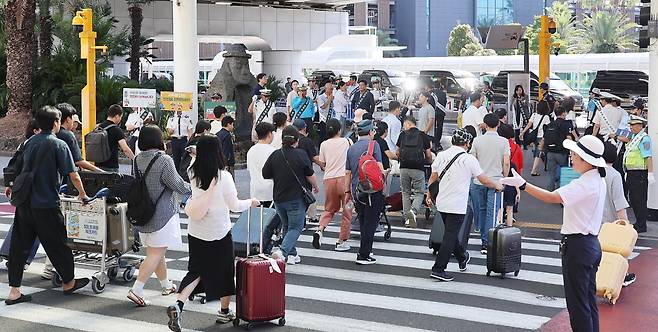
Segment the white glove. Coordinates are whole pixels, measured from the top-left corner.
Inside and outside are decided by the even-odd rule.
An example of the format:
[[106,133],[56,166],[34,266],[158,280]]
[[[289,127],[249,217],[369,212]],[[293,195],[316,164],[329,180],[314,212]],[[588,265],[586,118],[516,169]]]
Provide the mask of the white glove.
[[526,182],[527,181],[520,176],[513,168],[512,171],[513,176],[511,177],[506,177],[500,180],[500,184],[515,187],[519,187],[523,186]]
[[654,175],[654,173],[653,172],[649,172],[648,175],[648,184],[651,185],[655,183],[656,181]]

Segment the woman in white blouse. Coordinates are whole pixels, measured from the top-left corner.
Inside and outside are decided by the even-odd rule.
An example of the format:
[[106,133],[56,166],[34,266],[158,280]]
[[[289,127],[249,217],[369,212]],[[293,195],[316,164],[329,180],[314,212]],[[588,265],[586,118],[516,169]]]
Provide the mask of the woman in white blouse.
[[169,326],[172,331],[181,331],[181,314],[185,301],[192,295],[205,292],[207,301],[220,299],[220,309],[216,323],[227,323],[235,319],[235,314],[229,310],[230,296],[235,294],[233,244],[232,246],[230,211],[241,212],[261,204],[255,199],[239,200],[233,177],[225,170],[226,162],[221,151],[221,146],[217,137],[213,135],[201,137],[196,145],[197,157],[190,168],[189,174],[192,190],[192,196],[188,204],[195,200],[204,202],[199,209],[206,210],[197,216],[191,216],[188,228],[189,259],[188,272],[181,282],[176,303],[168,307]]

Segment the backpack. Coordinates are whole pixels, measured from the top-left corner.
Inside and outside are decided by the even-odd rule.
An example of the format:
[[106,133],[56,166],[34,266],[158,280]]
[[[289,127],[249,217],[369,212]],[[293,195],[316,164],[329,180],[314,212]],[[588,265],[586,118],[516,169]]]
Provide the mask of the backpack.
[[557,119],[556,121],[552,121],[544,127],[544,146],[548,152],[561,153],[566,151],[562,144],[565,139],[567,134],[562,131],[560,127],[560,123]]
[[105,127],[98,125],[89,133],[85,137],[85,142],[86,160],[91,162],[102,163],[108,161],[112,156],[112,152],[109,143],[108,128],[116,127],[115,123]]
[[403,139],[400,144],[400,163],[419,165],[423,165],[425,162],[425,153],[423,148],[423,144],[422,135],[420,130],[414,130],[412,131],[406,131]]
[[135,226],[143,226],[147,224],[155,214],[157,203],[167,189],[162,191],[162,192],[154,202],[151,198],[147,186],[146,178],[155,161],[163,154],[159,153],[152,159],[143,173],[140,172],[135,161],[133,162],[135,175],[135,180],[130,187],[130,191],[127,197],[127,201],[128,207],[127,212],[127,216],[131,224]]
[[5,168],[3,168],[3,181],[5,187],[12,187],[13,183],[16,178],[20,173],[23,167],[23,159],[24,147],[26,142],[21,143],[10,160]]
[[360,192],[371,194],[382,191],[384,188],[384,180],[382,172],[373,154],[374,151],[375,141],[371,140],[369,144],[367,152],[360,157],[358,164],[358,175],[359,179],[357,187]]

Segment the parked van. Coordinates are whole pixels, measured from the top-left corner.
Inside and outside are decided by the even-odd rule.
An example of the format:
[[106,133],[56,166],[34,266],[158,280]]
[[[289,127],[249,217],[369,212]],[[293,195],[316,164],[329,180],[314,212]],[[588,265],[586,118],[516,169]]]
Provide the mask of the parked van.
[[648,86],[649,76],[645,73],[641,71],[628,71],[606,70],[597,71],[597,75],[592,84],[591,88],[598,88],[602,91],[613,94],[622,98],[622,107],[626,108],[630,108],[635,100],[639,98],[648,98]]
[[[551,93],[559,103],[566,97],[572,97],[575,101],[574,111],[578,112],[584,109],[582,96],[578,92],[574,90],[557,76],[555,74],[551,74],[549,84]],[[491,86],[494,93],[494,109],[507,109],[508,95],[508,73],[511,71],[500,71],[496,77],[492,80]],[[526,92],[530,97],[531,104],[535,104],[538,99],[538,90],[539,86],[538,77],[535,72],[530,72],[530,93]]]

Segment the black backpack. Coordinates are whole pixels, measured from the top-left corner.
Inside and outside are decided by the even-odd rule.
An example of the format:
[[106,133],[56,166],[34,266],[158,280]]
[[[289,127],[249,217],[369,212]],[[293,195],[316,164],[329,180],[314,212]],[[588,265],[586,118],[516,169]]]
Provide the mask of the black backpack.
[[108,128],[116,127],[115,123],[104,127],[100,125],[96,126],[92,132],[88,133],[85,137],[85,142],[86,160],[91,162],[102,163],[108,161],[112,156],[112,151],[109,144]]
[[20,172],[14,176],[12,187],[12,194],[10,200],[11,205],[18,207],[23,205],[29,201],[31,197],[33,184],[35,176],[35,172],[41,167],[45,158],[52,150],[51,148],[55,146],[54,142],[47,139],[35,150],[36,154],[30,164],[25,164],[23,152],[18,156],[21,165]]
[[423,165],[425,162],[425,152],[423,148],[423,143],[422,134],[420,130],[411,130],[404,133],[403,139],[400,143],[400,162],[406,164]]
[[561,121],[558,120],[552,121],[544,127],[544,146],[548,152],[561,153],[565,152],[566,150],[563,146],[563,142],[566,138],[567,133],[565,133],[561,130],[560,125]]
[[135,180],[131,186],[130,191],[127,197],[128,208],[127,211],[127,216],[131,224],[135,226],[143,226],[147,224],[155,214],[157,203],[164,193],[166,189],[162,191],[162,192],[155,201],[152,200],[147,187],[146,178],[156,160],[163,154],[157,153],[150,162],[143,173],[140,172],[135,160],[134,163]]

